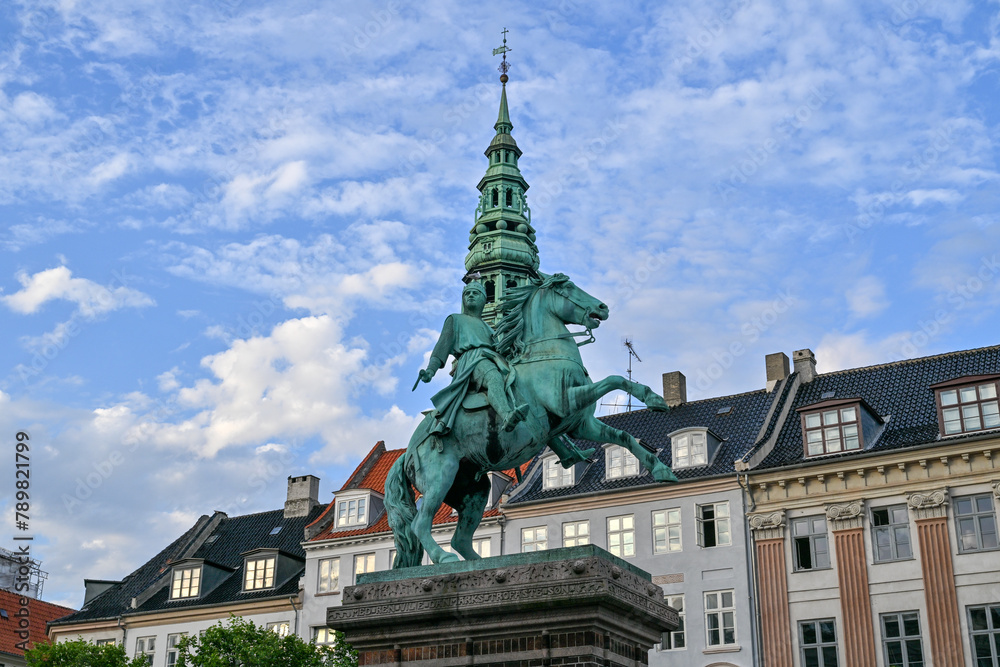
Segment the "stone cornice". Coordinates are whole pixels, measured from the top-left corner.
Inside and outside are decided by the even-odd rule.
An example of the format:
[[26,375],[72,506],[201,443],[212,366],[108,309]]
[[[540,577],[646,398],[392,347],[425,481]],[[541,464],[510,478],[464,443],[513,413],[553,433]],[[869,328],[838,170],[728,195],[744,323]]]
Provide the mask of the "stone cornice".
[[907,504],[914,516],[916,520],[947,517],[947,506],[949,503],[949,495],[947,487],[923,492],[912,493],[907,496]]
[[883,453],[879,455],[829,460],[820,463],[749,474],[749,486],[756,508],[765,513],[773,508],[792,509],[815,506],[818,502],[848,502],[862,496],[870,500],[913,492],[930,492],[945,485],[992,483],[996,480],[1000,463],[996,460],[1000,455],[1000,442],[994,438],[958,443],[935,443],[931,445]]
[[784,538],[785,527],[786,523],[784,510],[778,510],[773,512],[752,514],[747,515],[749,524],[755,540],[780,539]]
[[863,498],[845,503],[840,503],[830,504],[826,506],[826,516],[831,527],[834,531],[863,528],[864,502]]

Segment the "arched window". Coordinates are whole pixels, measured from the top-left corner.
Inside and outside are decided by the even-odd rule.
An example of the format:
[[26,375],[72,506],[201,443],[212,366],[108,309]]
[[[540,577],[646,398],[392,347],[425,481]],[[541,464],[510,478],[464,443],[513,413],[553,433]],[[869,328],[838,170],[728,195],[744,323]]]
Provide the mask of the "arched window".
[[506,288],[508,289],[512,289],[517,287],[517,282],[513,279],[508,279],[506,282]]
[[492,192],[492,206],[496,208],[499,204],[499,196],[498,191],[495,187]]
[[513,203],[513,194],[511,189],[506,189],[505,204],[508,207],[512,207]]
[[495,300],[495,284],[493,280],[489,280],[484,283],[486,294],[486,299],[487,303],[493,303]]

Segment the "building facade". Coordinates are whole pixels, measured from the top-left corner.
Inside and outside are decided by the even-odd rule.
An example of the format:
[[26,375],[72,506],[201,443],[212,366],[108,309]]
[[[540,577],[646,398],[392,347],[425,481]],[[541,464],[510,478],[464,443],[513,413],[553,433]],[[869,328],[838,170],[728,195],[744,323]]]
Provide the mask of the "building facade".
[[997,535],[996,506],[1000,485],[996,461],[1000,440],[1000,348],[992,347],[817,375],[813,355],[807,350],[797,352],[793,391],[786,400],[787,416],[773,440],[745,457],[756,576],[762,631],[762,664],[773,666],[849,664],[876,667],[931,665],[944,667],[1000,665],[1000,548]]
[[287,498],[284,509],[230,518],[223,511],[201,517],[190,529],[138,569],[119,581],[85,581],[85,600],[81,610],[48,624],[48,637],[53,641],[67,641],[80,637],[96,643],[122,644],[129,656],[146,655],[152,667],[171,667],[178,661],[177,643],[183,635],[195,634],[235,615],[282,634],[301,632],[303,600],[299,585],[305,568],[305,553],[301,545],[306,525],[315,520],[323,510],[318,501],[319,479],[309,475],[289,478]]

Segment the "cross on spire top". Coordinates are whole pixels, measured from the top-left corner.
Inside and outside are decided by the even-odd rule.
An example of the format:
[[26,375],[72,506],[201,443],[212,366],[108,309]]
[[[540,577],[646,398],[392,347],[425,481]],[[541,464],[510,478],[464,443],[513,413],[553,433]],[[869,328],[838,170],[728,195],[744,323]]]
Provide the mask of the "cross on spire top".
[[506,45],[507,41],[506,36],[509,31],[505,26],[502,31],[503,39],[503,46],[493,49],[493,55],[502,55],[502,61],[498,69],[501,73],[501,81],[504,85],[508,79],[507,73],[509,70],[510,65],[506,60],[506,53],[511,50]]

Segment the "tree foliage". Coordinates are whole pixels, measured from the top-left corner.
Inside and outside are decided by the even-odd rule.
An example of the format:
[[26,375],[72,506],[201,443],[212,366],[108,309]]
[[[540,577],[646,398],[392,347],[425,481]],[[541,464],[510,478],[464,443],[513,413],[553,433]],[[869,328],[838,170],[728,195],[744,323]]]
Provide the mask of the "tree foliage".
[[147,667],[146,661],[142,656],[129,660],[123,647],[115,644],[97,646],[82,639],[67,642],[38,644],[24,653],[28,667]]
[[331,646],[316,645],[305,641],[295,635],[281,636],[276,632],[261,627],[237,617],[231,617],[228,623],[214,625],[199,636],[185,636],[179,644],[179,656],[177,667],[329,667],[357,667],[357,653],[343,639],[338,631],[335,644]]

